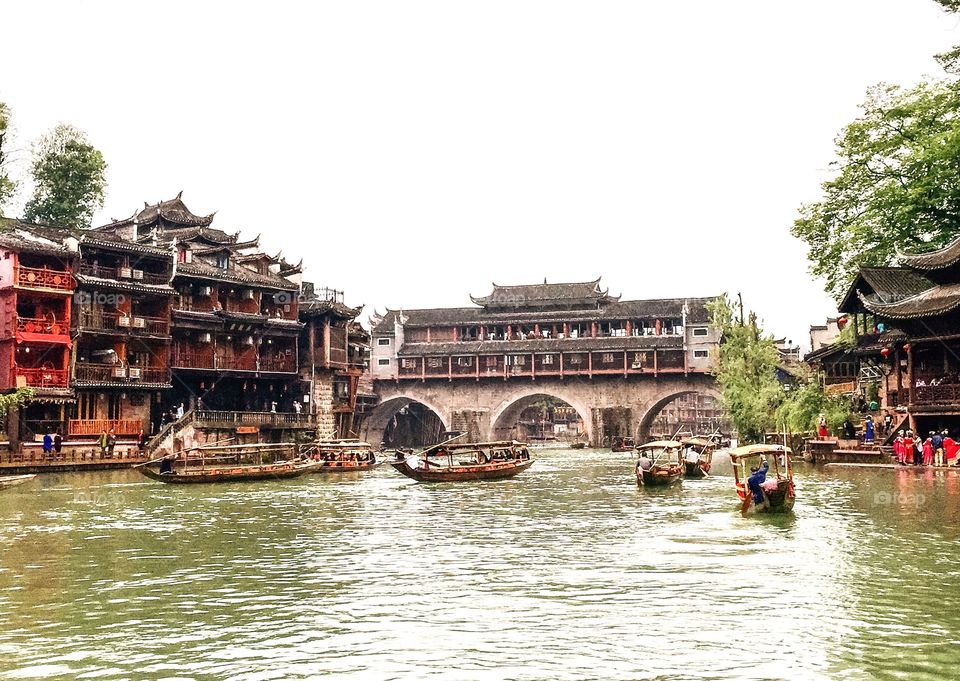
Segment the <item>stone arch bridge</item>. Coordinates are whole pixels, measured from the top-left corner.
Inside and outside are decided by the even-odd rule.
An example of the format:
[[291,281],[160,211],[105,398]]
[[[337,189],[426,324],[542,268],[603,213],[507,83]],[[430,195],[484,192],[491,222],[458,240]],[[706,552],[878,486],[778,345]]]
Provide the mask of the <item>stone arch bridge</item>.
[[478,439],[498,439],[511,437],[521,412],[539,398],[549,396],[563,401],[576,410],[584,422],[590,445],[602,446],[605,435],[627,435],[644,439],[648,434],[651,423],[664,407],[681,396],[696,393],[720,397],[713,378],[706,374],[678,374],[656,377],[629,377],[605,376],[579,380],[575,378],[546,378],[522,382],[487,379],[467,382],[436,380],[398,382],[386,380],[376,382],[379,404],[364,421],[360,437],[372,443],[382,442],[387,427],[397,413],[411,403],[419,403],[434,412],[447,430],[465,431]]

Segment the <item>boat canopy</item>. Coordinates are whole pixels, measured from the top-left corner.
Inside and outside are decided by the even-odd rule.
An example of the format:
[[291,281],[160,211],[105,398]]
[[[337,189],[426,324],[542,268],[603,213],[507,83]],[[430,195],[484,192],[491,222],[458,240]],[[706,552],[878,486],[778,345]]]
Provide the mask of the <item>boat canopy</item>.
[[781,445],[755,444],[742,446],[730,451],[730,455],[731,461],[735,463],[744,459],[769,455],[781,455],[785,453],[792,456],[792,450],[788,447]]
[[716,441],[695,437],[681,439],[681,444],[686,447],[715,448],[716,446]]

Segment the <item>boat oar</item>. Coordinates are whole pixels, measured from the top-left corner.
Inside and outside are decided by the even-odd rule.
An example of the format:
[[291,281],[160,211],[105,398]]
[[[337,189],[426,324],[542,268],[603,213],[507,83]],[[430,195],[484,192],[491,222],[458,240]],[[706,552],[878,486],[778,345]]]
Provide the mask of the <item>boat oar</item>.
[[[174,455],[178,455],[185,452],[212,448],[213,446],[223,442],[228,442],[233,440],[236,438],[226,438],[209,443],[208,445],[188,448],[185,448],[172,453]],[[168,453],[151,461],[135,464],[132,468],[137,468],[159,462],[171,454]]]

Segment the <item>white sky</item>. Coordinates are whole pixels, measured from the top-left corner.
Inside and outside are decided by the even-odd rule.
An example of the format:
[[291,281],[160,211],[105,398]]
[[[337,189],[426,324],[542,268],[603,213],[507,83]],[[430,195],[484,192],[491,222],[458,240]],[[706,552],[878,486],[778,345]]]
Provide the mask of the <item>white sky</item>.
[[879,81],[907,84],[940,71],[931,55],[960,42],[957,22],[930,0],[867,0],[624,2],[259,2],[32,2],[5,4],[0,95],[12,108],[21,147],[62,121],[84,129],[109,162],[107,202],[98,224],[184,190],[184,200],[198,214],[218,211],[214,226],[251,236],[262,231],[264,249],[306,259],[308,280],[346,290],[348,303],[383,309],[470,305],[468,294],[486,295],[492,280],[502,284],[586,280],[598,277],[624,299],[742,293],[771,331],[807,345],[807,328],[833,311],[833,305],[808,273],[804,246],[788,234],[800,203],[817,199],[838,131],[853,118],[868,86]]

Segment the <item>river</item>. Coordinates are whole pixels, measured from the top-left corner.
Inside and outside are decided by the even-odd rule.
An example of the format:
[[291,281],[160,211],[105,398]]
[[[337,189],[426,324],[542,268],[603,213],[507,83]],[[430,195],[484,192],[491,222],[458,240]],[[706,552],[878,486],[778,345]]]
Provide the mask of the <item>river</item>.
[[797,505],[792,516],[740,517],[728,465],[711,477],[666,490],[638,490],[632,476],[633,456],[597,450],[539,450],[534,467],[512,480],[461,484],[416,484],[387,467],[364,473],[254,484],[172,487],[150,481],[133,471],[50,474],[0,494],[0,679],[440,679],[946,679],[960,675],[960,473],[797,468]]

